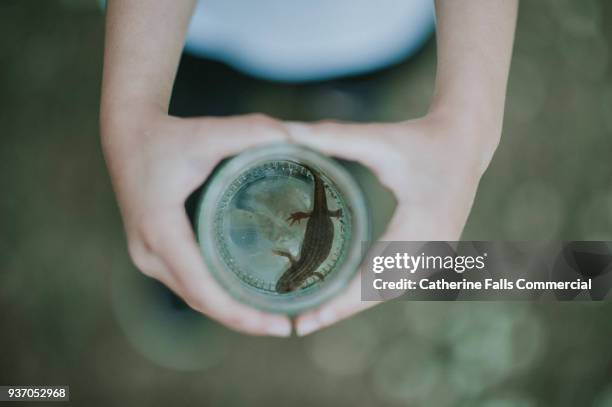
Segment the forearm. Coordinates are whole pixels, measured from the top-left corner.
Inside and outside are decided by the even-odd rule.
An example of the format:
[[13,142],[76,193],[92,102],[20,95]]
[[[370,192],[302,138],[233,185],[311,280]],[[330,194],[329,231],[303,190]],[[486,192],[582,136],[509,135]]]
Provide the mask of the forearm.
[[167,111],[175,75],[186,32],[196,0],[109,0],[107,5],[105,50],[101,104],[101,119],[103,123],[112,117],[127,111],[133,112],[137,109]]
[[451,112],[462,115],[472,121],[478,121],[480,126],[484,126],[487,132],[498,136],[501,132],[507,82],[512,50],[518,4],[518,0],[436,0],[438,61],[435,90],[431,108],[432,112]]

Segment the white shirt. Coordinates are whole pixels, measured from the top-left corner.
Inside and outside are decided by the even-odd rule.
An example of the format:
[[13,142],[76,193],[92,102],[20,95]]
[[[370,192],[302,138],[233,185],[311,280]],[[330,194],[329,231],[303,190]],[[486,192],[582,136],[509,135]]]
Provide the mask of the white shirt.
[[351,74],[362,73],[383,67],[406,58],[418,50],[432,33],[434,25],[434,13],[433,0],[199,0],[189,28],[185,48],[190,53],[223,61],[240,70],[255,76],[281,81],[305,81],[326,79]]

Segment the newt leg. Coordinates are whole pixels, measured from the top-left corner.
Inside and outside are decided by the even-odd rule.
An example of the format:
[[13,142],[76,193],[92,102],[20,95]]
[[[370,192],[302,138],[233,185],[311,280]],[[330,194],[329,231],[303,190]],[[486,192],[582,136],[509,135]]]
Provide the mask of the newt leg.
[[291,255],[291,253],[279,250],[272,250],[273,254],[280,256],[285,257],[289,260],[292,265],[295,263],[296,263],[296,259]]
[[331,217],[340,218],[342,215],[342,209],[338,209],[333,211],[328,210],[328,216]]
[[325,275],[321,274],[323,273],[318,272],[314,272],[313,275],[317,277],[322,281],[325,279]]
[[296,212],[292,214],[286,219],[286,220],[290,222],[290,226],[297,222],[299,224],[301,220],[310,217],[311,213],[307,212]]

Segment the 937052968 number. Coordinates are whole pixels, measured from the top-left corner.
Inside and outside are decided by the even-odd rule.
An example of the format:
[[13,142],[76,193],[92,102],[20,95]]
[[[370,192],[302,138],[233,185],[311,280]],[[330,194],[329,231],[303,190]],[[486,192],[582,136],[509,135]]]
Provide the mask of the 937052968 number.
[[42,400],[69,401],[69,386],[0,386],[0,401],[29,401]]

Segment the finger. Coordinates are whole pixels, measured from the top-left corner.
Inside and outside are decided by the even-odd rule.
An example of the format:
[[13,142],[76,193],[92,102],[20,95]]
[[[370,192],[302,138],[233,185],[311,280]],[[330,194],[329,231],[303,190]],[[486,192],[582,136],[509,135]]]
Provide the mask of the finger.
[[382,137],[377,130],[381,125],[357,124],[349,124],[329,122],[310,124],[295,122],[288,122],[284,124],[288,130],[291,141],[310,147],[328,155],[343,159],[359,161],[377,172],[384,168],[388,171],[385,167],[387,163],[392,162],[394,157],[389,155],[396,155],[396,151],[387,151],[386,146],[382,141]]
[[349,285],[344,293],[321,307],[312,311],[309,311],[299,316],[296,320],[296,333],[300,336],[304,336],[334,324],[355,314],[372,307],[380,303],[379,301],[361,301],[361,280],[358,275]]
[[457,234],[451,232],[452,227],[447,220],[445,214],[436,209],[436,204],[432,203],[428,206],[405,204],[399,203],[382,236],[377,240],[382,241],[425,241],[452,240],[458,238]]
[[227,156],[236,154],[247,149],[267,144],[288,141],[288,133],[283,123],[275,119],[259,114],[219,118],[189,118],[195,127],[193,134],[197,141],[202,142],[199,146],[209,153],[218,156]]
[[350,124],[330,122],[324,122],[311,125],[297,122],[284,123],[289,132],[289,136],[293,142],[307,146],[329,156],[352,161],[356,161],[366,166],[377,177],[381,184],[390,189],[396,194],[395,184],[397,180],[398,162],[404,162],[407,158],[401,155],[399,150],[391,146],[386,135],[393,134],[394,129],[380,131],[385,125],[375,124]]
[[179,297],[183,297],[181,287],[178,281],[166,266],[164,262],[156,256],[152,254],[148,255],[150,259],[147,261],[148,265],[142,266],[137,265],[137,268],[146,276],[158,281],[164,285]]
[[143,274],[160,282],[177,294],[179,293],[180,289],[178,282],[170,272],[163,261],[159,257],[152,253],[151,248],[144,239],[138,239],[136,240],[131,240],[128,246],[128,250],[133,264]]
[[196,118],[182,119],[189,123],[189,131],[184,133],[188,138],[188,150],[183,152],[185,161],[189,166],[189,186],[200,185],[205,179],[223,159],[231,157],[251,148],[288,141],[287,130],[280,121],[261,115],[247,115],[245,116],[210,118]]
[[290,336],[291,331],[291,325],[289,320],[286,316],[270,314],[253,309],[231,298],[219,285],[206,268],[201,255],[193,233],[186,217],[179,210],[172,215],[168,215],[165,221],[164,237],[157,245],[156,251],[178,282],[179,291],[190,306],[229,327],[238,331],[254,335]]

